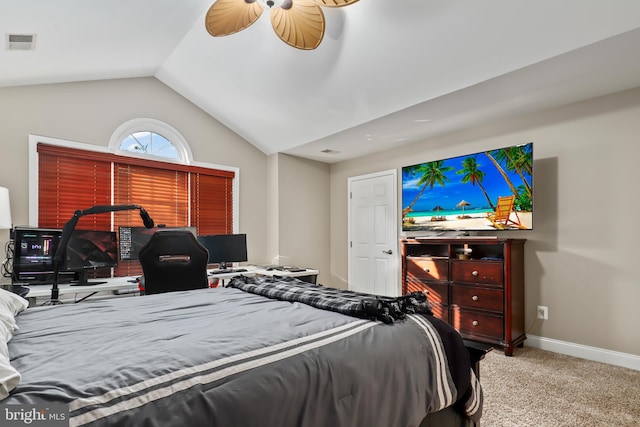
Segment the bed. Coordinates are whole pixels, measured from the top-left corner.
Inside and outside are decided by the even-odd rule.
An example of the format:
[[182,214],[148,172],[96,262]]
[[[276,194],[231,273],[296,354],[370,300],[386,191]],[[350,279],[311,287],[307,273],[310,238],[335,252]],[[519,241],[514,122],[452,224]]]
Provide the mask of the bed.
[[[423,312],[425,304],[338,291],[289,278],[236,278],[226,287],[175,292],[139,297],[99,300],[24,310],[22,299],[1,289],[0,328],[0,405],[60,405],[69,411],[61,416],[72,426],[273,426],[338,427],[477,426],[482,410],[482,391],[461,338],[449,325]],[[278,286],[285,290],[278,295],[266,295]],[[330,293],[319,297],[316,292],[325,290]],[[299,291],[311,294],[301,299]]]

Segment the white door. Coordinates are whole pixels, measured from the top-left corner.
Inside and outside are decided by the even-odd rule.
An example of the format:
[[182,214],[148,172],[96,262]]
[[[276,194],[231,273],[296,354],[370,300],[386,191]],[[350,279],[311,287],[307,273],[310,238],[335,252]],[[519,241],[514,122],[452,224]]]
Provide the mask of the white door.
[[349,289],[357,291],[389,296],[400,296],[398,263],[399,262],[397,230],[397,170],[391,170],[362,176],[349,178],[349,266],[348,277]]

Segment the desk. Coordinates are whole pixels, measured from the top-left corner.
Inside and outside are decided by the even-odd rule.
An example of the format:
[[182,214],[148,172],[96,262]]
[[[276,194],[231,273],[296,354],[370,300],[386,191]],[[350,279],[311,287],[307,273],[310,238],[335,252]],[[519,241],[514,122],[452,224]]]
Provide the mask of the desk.
[[[240,272],[235,271],[224,273],[216,273],[216,269],[207,269],[209,281],[218,279],[221,286],[224,286],[225,280],[242,275],[251,277],[256,275],[255,271],[255,267],[251,266],[244,266],[240,267],[248,271]],[[214,287],[218,285],[216,283]]]
[[216,269],[208,270],[209,278],[222,280],[222,284],[224,287],[225,280],[238,276],[249,276],[249,277],[258,275],[267,276],[296,277],[306,282],[315,284],[317,280],[318,270],[309,269],[305,269],[302,271],[289,271],[285,270],[261,268],[249,265],[250,266],[241,266],[248,271],[242,272],[216,273]]
[[[60,299],[64,295],[72,295],[81,294],[85,296],[73,302],[80,302],[100,292],[129,293],[138,293],[138,284],[131,281],[136,279],[133,277],[116,277],[112,278],[96,279],[107,283],[95,285],[85,286],[72,286],[68,284],[59,284],[59,295]],[[248,271],[242,272],[215,273],[216,269],[208,270],[208,277],[211,279],[221,279],[224,286],[224,281],[240,275],[249,276],[261,275],[266,276],[295,277],[310,283],[316,283],[317,277],[319,270],[309,269],[294,272],[283,270],[259,268],[255,266],[241,266]],[[35,305],[37,298],[50,298],[52,285],[35,285],[30,287],[30,291],[25,298],[30,301],[30,305]]]
[[[95,279],[106,282],[102,284],[85,286],[72,286],[68,284],[59,284],[59,297],[71,294],[85,294],[85,296],[74,302],[79,302],[99,292],[108,291],[113,291],[138,292],[138,284],[129,281],[136,278],[128,277],[117,277],[115,278]],[[36,298],[49,298],[51,295],[51,289],[52,285],[35,285],[30,287],[30,291],[25,298],[34,303]]]
[[260,268],[255,270],[256,275],[270,276],[291,277],[295,277],[299,279],[309,283],[316,284],[319,271],[312,269],[304,269],[304,271],[291,271],[275,269],[268,269]]

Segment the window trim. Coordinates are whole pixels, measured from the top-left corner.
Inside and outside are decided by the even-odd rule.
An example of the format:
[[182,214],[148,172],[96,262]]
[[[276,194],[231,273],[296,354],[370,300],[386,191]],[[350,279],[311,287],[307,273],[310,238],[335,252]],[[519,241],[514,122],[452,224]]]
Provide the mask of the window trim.
[[[29,139],[29,222],[30,227],[38,227],[38,179],[39,167],[37,147],[37,143],[42,143],[69,148],[73,148],[101,153],[112,154],[116,156],[131,157],[139,157],[143,159],[163,162],[168,164],[175,163],[170,161],[172,159],[160,158],[153,156],[124,156],[120,150],[114,150],[110,147],[106,147],[66,140],[30,134]],[[240,168],[192,161],[191,166],[234,172],[234,177],[232,181],[233,207],[233,222],[232,226],[234,234],[239,232],[239,197]]]
[[[189,165],[193,163],[193,156],[188,143],[182,135],[174,128],[168,124],[159,120],[148,118],[137,118],[128,121],[119,126],[112,135],[109,142],[109,147],[113,153],[129,157],[137,157],[159,161],[170,162],[176,162]],[[176,149],[179,159],[172,159],[151,154],[137,153],[120,149],[121,142],[130,135],[137,132],[150,132],[159,134],[167,139]]]

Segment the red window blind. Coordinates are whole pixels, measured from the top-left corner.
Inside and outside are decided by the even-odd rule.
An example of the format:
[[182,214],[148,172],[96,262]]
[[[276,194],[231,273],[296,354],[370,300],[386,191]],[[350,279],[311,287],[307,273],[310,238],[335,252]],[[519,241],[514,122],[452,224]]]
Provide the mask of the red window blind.
[[229,234],[233,232],[233,197],[232,180],[225,177],[208,175],[200,173],[194,173],[191,177],[191,222],[192,226],[196,226],[199,235],[218,234]]
[[[159,169],[150,167],[121,164],[116,164],[114,180],[114,204],[121,205],[133,204],[142,206],[153,219],[156,225],[175,226],[189,226],[188,203],[189,198],[188,189],[188,174],[183,172]],[[138,211],[120,211],[115,216],[114,225],[117,229],[121,226],[144,226]],[[125,261],[120,260],[116,275],[121,276],[132,276],[139,275],[143,272],[137,260]]]
[[[140,205],[146,210],[156,223],[168,226],[196,226],[199,234],[218,234],[231,233],[233,229],[233,172],[161,162],[49,145],[40,143],[38,147],[39,159],[39,227],[62,228],[77,209],[86,209],[95,205]],[[112,214],[87,215],[80,219],[77,228],[119,231],[118,226],[144,226],[137,210],[116,212]],[[115,275],[138,275],[141,271],[137,261],[121,261]]]
[[[119,205],[133,204],[142,206],[149,214],[156,224],[163,224],[167,226],[189,226],[189,197],[188,174],[184,172],[175,171],[123,164],[116,164],[114,180],[114,204]],[[116,214],[115,226],[144,226],[137,211],[123,211]]]
[[[70,153],[50,153],[39,157],[39,172],[38,223],[41,228],[62,228],[78,209],[86,209],[96,205],[111,205],[111,163],[107,161],[77,157]],[[75,228],[91,230],[111,230],[111,219],[109,215],[89,215],[81,218]]]

